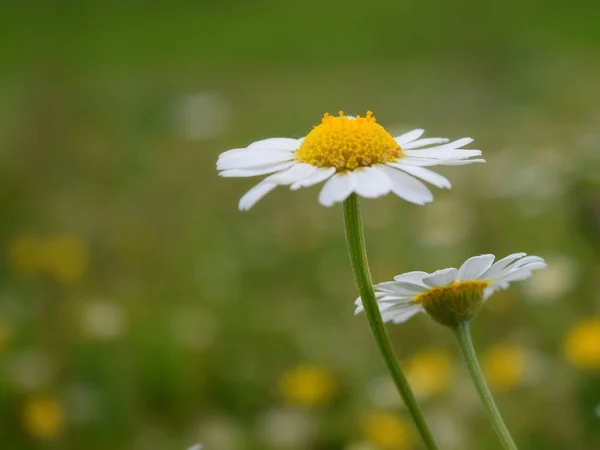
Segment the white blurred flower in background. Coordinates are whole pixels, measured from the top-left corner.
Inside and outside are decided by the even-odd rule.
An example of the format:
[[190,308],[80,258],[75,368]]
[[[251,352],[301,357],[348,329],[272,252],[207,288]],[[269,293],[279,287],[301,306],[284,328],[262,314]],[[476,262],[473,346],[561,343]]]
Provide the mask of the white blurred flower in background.
[[6,382],[19,389],[28,391],[40,389],[46,386],[53,380],[55,373],[55,369],[54,365],[47,355],[37,350],[26,350],[6,360],[3,364]]
[[88,337],[107,341],[116,339],[122,335],[125,329],[126,314],[122,307],[118,304],[110,300],[98,299],[99,300],[87,301],[82,305],[81,316],[81,326],[82,330]]
[[177,101],[174,107],[174,124],[180,137],[187,140],[196,141],[213,139],[223,134],[229,126],[231,114],[229,104],[223,95],[216,91],[203,91],[185,96]]
[[566,255],[555,255],[547,258],[548,268],[544,271],[540,271],[536,276],[526,281],[523,285],[529,299],[536,302],[552,302],[564,297],[573,289],[577,280],[578,268],[576,262]]
[[300,449],[311,448],[310,444],[316,433],[316,426],[313,416],[303,411],[297,409],[277,408],[266,412],[259,421],[258,428],[263,439],[272,446],[276,448],[287,449]]
[[427,207],[419,211],[419,217],[422,218],[415,230],[419,240],[424,246],[431,247],[451,247],[461,244],[472,232],[474,221],[473,211],[468,202],[465,201],[456,196],[447,196],[439,199]]
[[381,376],[383,377],[378,377],[370,381],[367,386],[367,395],[372,405],[384,409],[389,409],[401,407],[403,406],[402,400],[397,394],[396,388],[391,378],[387,376]]
[[218,416],[213,416],[203,420],[194,431],[194,435],[202,437],[203,444],[207,449],[228,450],[237,450],[243,448],[244,437],[244,433],[238,424],[226,417],[220,415]]

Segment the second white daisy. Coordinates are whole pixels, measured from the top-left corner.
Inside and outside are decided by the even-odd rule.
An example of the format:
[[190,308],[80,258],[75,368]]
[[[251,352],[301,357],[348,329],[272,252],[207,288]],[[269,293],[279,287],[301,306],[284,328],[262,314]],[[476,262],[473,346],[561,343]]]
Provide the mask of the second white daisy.
[[245,194],[239,201],[239,210],[247,210],[278,185],[287,185],[293,190],[325,182],[319,196],[319,202],[327,207],[344,200],[353,192],[363,197],[376,198],[391,192],[412,203],[421,205],[433,201],[433,196],[429,190],[419,179],[441,188],[450,188],[451,184],[446,178],[426,168],[435,165],[461,165],[485,161],[471,158],[481,155],[481,151],[461,148],[473,142],[472,138],[464,138],[451,142],[446,138],[419,138],[424,134],[424,129],[418,129],[393,137],[378,123],[370,111],[365,117],[344,116],[342,111],[337,118],[326,113],[320,123],[303,139],[273,138],[254,142],[247,147],[226,151],[219,156],[217,167],[222,177],[245,177],[269,175]]
[[[511,282],[523,280],[529,278],[534,270],[546,268],[545,260],[538,256],[528,256],[524,253],[514,253],[494,263],[495,256],[490,254],[472,257],[465,261],[459,269],[447,268],[430,273],[419,271],[409,272],[395,277],[393,281],[383,282],[374,286],[379,307],[384,322],[402,323],[420,312],[426,312],[434,319],[444,325],[451,326],[470,320],[477,312],[485,300],[497,290],[507,288]],[[360,297],[355,302],[357,314],[363,311],[362,301]]]

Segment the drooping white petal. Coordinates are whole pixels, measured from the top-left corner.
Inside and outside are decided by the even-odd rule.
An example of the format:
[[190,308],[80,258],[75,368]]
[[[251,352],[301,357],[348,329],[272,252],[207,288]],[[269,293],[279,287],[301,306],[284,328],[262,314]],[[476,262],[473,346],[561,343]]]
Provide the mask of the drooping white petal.
[[[377,301],[378,307],[381,313],[387,310],[394,308],[405,306],[409,306],[415,304],[413,297],[407,298],[400,298],[389,295]],[[363,311],[364,311],[364,306],[360,297],[356,301],[355,315]]]
[[547,263],[544,261],[537,261],[535,262],[530,262],[522,266],[518,266],[518,270],[526,269],[529,270],[537,270],[542,269],[547,267]]
[[506,283],[495,283],[491,285],[484,289],[483,295],[483,299],[484,301],[488,299],[492,294],[500,290],[503,290],[508,288],[509,287],[509,283],[505,282]]
[[[388,301],[391,299],[395,301],[401,300],[401,299],[405,297],[399,295],[386,292],[375,292],[375,295],[378,302],[381,301]],[[354,304],[357,306],[362,304],[362,300],[360,296],[355,300]]]
[[436,149],[425,149],[407,150],[404,152],[407,156],[425,158],[435,158],[452,160],[457,159],[466,159],[475,156],[479,156],[482,154],[481,150],[464,149],[438,148]]
[[526,256],[526,253],[514,253],[503,258],[492,265],[481,277],[483,279],[487,279],[492,280],[496,279],[509,264],[518,259]]
[[265,181],[271,182],[280,185],[288,185],[300,180],[304,179],[311,175],[318,170],[318,167],[314,166],[310,164],[302,163],[294,163],[294,165],[288,169],[280,172],[271,176],[266,178]]
[[383,291],[406,296],[410,296],[421,293],[429,288],[421,284],[413,283],[406,281],[387,281],[389,282],[384,282],[374,285],[375,289]]
[[260,140],[253,143],[248,146],[248,148],[257,149],[284,150],[295,151],[299,147],[301,142],[297,139],[289,138],[267,138],[269,139]]
[[440,287],[445,286],[451,283],[457,279],[458,275],[458,270],[455,268],[446,268],[434,272],[430,275],[423,278],[423,283],[428,286],[433,287]]
[[407,165],[400,163],[388,163],[388,165],[401,170],[407,173],[428,182],[437,187],[442,188],[450,189],[451,185],[450,181],[446,178],[426,168],[409,165]]
[[243,169],[233,169],[225,170],[219,173],[219,176],[224,177],[249,177],[268,174],[286,169],[294,165],[296,163],[292,161],[287,162],[270,164],[253,168]]
[[356,180],[353,172],[342,172],[334,175],[325,183],[319,195],[319,202],[325,206],[331,206],[335,203],[344,201],[354,190],[356,186]]
[[382,312],[382,318],[384,322],[402,323],[406,321],[415,315],[423,311],[423,309],[420,304],[410,303],[412,304],[398,305],[392,308],[387,309]]
[[425,130],[423,129],[414,129],[401,135],[395,137],[394,139],[398,144],[402,146],[402,145],[415,140],[422,136]]
[[433,195],[425,185],[421,182],[409,175],[394,168],[382,165],[380,170],[384,171],[393,183],[391,189],[396,195],[412,203],[422,205],[431,202],[433,199]]
[[296,190],[303,187],[308,187],[326,180],[332,176],[336,172],[335,168],[331,167],[332,168],[318,168],[318,170],[312,174],[306,177],[291,184],[290,189],[292,190]]
[[497,279],[497,282],[502,283],[507,283],[519,281],[522,281],[531,277],[533,274],[532,270],[526,269],[516,269],[504,275]]
[[412,271],[399,275],[395,276],[394,279],[396,281],[406,281],[418,284],[422,284],[422,280],[424,277],[429,275],[429,273],[422,271]]
[[268,193],[274,189],[277,185],[273,183],[268,183],[263,180],[248,191],[240,200],[238,206],[241,211],[249,210],[252,206]]
[[406,143],[402,147],[403,150],[413,149],[422,147],[435,144],[443,144],[449,142],[449,139],[445,138],[423,138],[425,139],[420,139]]
[[356,185],[355,192],[362,197],[371,198],[376,198],[389,193],[392,186],[392,182],[384,172],[378,169],[378,165],[371,167],[366,167],[357,169],[353,172],[356,179]]
[[481,255],[472,257],[468,259],[463,263],[459,269],[458,274],[458,280],[473,280],[477,279],[490,268],[495,258],[495,256],[491,254]]
[[249,151],[220,157],[217,162],[217,170],[240,169],[244,169],[251,168],[268,164],[289,161],[294,159],[294,154],[287,151]]
[[545,262],[543,258],[534,255],[530,255],[522,258],[514,263],[510,268],[517,267],[521,267],[528,264],[532,263]]

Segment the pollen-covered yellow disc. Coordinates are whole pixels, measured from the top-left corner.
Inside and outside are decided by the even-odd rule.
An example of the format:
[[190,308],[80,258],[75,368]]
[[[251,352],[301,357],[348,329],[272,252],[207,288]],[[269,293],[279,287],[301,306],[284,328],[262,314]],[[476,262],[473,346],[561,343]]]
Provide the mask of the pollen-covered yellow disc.
[[338,172],[351,171],[359,167],[367,167],[375,164],[392,162],[402,157],[403,153],[400,146],[388,132],[380,125],[376,123],[376,119],[370,110],[365,117],[358,116],[354,118],[345,117],[341,110],[338,117],[332,116],[326,113],[319,124],[306,136],[296,154],[296,160],[320,167],[335,167]]

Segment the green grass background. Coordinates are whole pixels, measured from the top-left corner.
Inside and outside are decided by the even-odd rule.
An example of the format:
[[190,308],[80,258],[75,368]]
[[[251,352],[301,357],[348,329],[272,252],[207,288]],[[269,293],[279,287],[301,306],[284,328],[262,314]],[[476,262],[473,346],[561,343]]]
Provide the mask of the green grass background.
[[[568,287],[550,299],[533,300],[527,288],[517,287],[495,296],[473,326],[480,351],[508,338],[522,343],[544,363],[536,382],[498,396],[498,402],[521,449],[600,449],[600,419],[594,411],[600,400],[600,375],[571,366],[561,355],[566,332],[580,319],[599,313],[600,207],[600,8],[595,2],[350,1],[58,1],[1,2],[0,12],[0,243],[5,257],[0,264],[0,319],[9,335],[0,348],[0,447],[13,450],[180,449],[203,440],[208,450],[249,449],[347,449],[362,438],[356,424],[362,412],[375,408],[366,386],[385,373],[362,317],[353,317],[354,286],[345,249],[340,206],[326,209],[316,203],[317,188],[292,193],[280,188],[247,213],[237,211],[237,200],[254,182],[219,178],[214,167],[219,152],[271,136],[303,136],[326,111],[360,114],[372,109],[382,124],[398,134],[412,127],[426,127],[429,136],[474,137],[488,164],[439,169],[454,182],[453,191],[434,190],[437,206],[418,207],[391,197],[364,202],[366,232],[374,280],[382,281],[404,271],[455,266],[471,255],[490,252],[500,256],[519,251],[567,260],[572,268]],[[278,447],[260,431],[266,413],[287,407],[275,386],[286,369],[308,361],[334,372],[340,390],[333,404],[306,412],[319,430],[307,441]],[[44,274],[23,277],[10,263],[10,247],[23,232],[42,237],[73,235],[84,241],[88,258],[82,277],[66,284]],[[444,416],[468,437],[466,449],[499,449],[481,410],[463,414],[462,390],[423,402],[425,412]],[[66,412],[66,428],[54,439],[36,439],[23,424],[22,411],[27,398],[43,394],[60,398]],[[450,334],[423,317],[390,330],[401,359],[430,346],[447,348],[459,362]],[[81,323],[82,311],[99,299],[118,306],[125,319],[122,333],[112,340],[93,339]],[[51,373],[33,388],[24,388],[10,375],[22,355],[34,353],[46,361]],[[183,119],[202,129],[216,119],[223,129],[193,139],[181,129]],[[195,94],[214,101],[186,116],[180,105]]]

